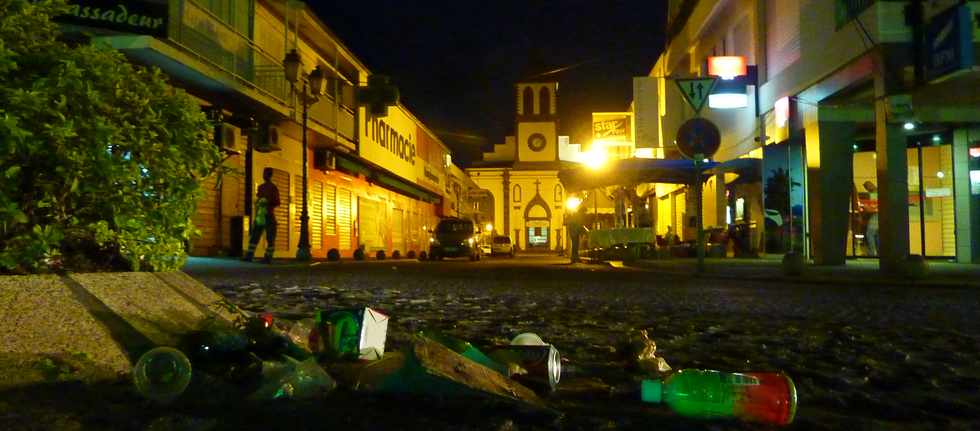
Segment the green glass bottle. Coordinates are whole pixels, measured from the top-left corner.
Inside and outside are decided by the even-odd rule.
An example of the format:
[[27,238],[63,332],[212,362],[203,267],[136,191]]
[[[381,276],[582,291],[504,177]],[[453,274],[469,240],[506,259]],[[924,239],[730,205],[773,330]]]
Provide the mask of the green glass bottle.
[[685,369],[669,376],[663,380],[643,380],[641,390],[641,399],[646,402],[655,403],[665,403],[678,414],[689,417],[706,419],[719,418],[734,418],[746,421],[780,425],[786,425],[792,422],[795,416],[797,401],[795,385],[789,377],[780,373],[727,373],[710,370]]

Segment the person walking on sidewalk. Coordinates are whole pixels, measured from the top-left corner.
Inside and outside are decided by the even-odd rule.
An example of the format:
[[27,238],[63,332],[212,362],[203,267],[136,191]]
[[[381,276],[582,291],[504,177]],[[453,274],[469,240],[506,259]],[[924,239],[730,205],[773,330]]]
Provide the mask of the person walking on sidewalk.
[[565,223],[570,244],[570,257],[571,263],[575,263],[580,262],[580,258],[579,253],[581,236],[583,232],[583,224],[582,215],[578,208],[573,209],[568,209],[566,213]]
[[274,213],[274,209],[280,205],[279,189],[272,183],[273,169],[268,167],[263,170],[264,183],[258,187],[256,205],[256,211],[250,235],[248,249],[242,260],[249,261],[253,259],[255,250],[261,238],[263,231],[265,232],[267,245],[262,263],[271,264],[274,253],[277,225]]

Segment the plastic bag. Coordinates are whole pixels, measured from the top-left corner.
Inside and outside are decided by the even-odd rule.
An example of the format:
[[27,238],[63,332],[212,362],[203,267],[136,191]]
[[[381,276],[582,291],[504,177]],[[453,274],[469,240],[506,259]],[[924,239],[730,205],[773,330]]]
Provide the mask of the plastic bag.
[[263,361],[262,381],[258,388],[250,397],[256,400],[294,399],[311,399],[325,394],[335,389],[337,385],[334,379],[312,358],[301,362],[284,355],[285,361],[280,362],[272,361]]

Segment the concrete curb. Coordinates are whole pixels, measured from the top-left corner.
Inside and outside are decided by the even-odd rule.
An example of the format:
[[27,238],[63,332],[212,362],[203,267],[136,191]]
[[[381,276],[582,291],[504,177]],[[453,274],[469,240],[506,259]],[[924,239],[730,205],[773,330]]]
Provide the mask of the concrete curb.
[[[856,278],[852,275],[843,275],[838,279],[818,278],[806,275],[799,276],[765,275],[748,276],[744,274],[721,274],[715,273],[695,274],[692,266],[689,272],[666,270],[650,265],[644,265],[642,261],[624,262],[624,266],[632,268],[642,269],[649,272],[673,276],[705,279],[749,281],[754,282],[766,282],[819,285],[856,286],[866,287],[870,284],[876,286],[899,287],[911,287],[933,289],[954,289],[973,288],[980,289],[980,283],[976,282],[943,280],[923,280],[893,279],[877,276]],[[840,272],[847,272],[845,268]]]
[[26,385],[53,381],[44,366],[69,363],[75,371],[64,378],[86,381],[111,380],[126,376],[138,357],[148,349],[161,345],[176,346],[182,334],[199,328],[210,319],[230,322],[238,315],[217,305],[223,298],[184,273],[93,273],[87,274],[16,276],[0,276],[0,309],[6,310],[0,322],[0,390]]

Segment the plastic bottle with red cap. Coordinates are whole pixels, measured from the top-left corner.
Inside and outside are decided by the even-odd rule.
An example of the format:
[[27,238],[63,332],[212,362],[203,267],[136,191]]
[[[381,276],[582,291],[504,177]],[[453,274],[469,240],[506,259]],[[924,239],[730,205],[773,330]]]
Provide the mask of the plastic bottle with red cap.
[[655,403],[666,403],[674,411],[683,416],[705,419],[722,418],[733,418],[745,421],[779,425],[788,425],[794,420],[797,404],[797,395],[794,383],[789,377],[781,373],[728,373],[710,370],[685,369],[671,375],[662,380],[643,380],[641,390],[641,399],[646,402]]

